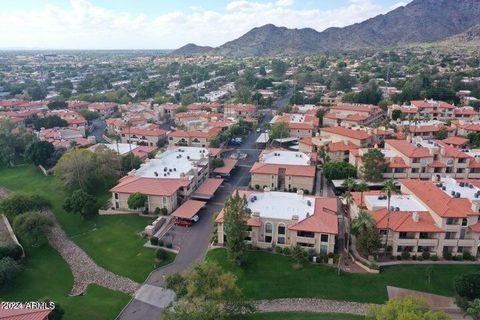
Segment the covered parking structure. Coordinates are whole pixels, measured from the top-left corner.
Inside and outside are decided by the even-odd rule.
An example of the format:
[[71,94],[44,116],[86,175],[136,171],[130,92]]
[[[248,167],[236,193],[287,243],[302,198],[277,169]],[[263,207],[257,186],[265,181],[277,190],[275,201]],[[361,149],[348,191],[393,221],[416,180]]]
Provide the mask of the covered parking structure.
[[202,201],[193,200],[189,199],[179,207],[172,213],[172,216],[181,219],[188,220],[192,220],[193,217],[204,207],[206,203]]
[[210,178],[204,181],[191,196],[191,198],[193,198],[203,200],[210,200],[214,195],[216,191],[220,186],[223,182],[223,179]]
[[226,158],[222,160],[224,161],[224,166],[216,168],[213,171],[213,173],[217,174],[223,177],[229,177],[232,171],[236,166],[238,162],[238,160],[227,158]]

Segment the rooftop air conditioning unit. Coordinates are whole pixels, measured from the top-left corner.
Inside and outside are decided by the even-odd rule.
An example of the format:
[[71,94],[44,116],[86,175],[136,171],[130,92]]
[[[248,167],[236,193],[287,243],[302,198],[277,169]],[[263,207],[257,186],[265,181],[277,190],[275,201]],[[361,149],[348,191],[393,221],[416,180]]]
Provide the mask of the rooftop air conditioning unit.
[[458,192],[456,192],[455,197],[456,198],[460,198],[461,194]]
[[400,209],[401,208],[397,207],[396,206],[395,211],[399,212],[397,211],[400,211]]
[[156,171],[155,170],[154,174],[157,178],[158,176],[158,172]]

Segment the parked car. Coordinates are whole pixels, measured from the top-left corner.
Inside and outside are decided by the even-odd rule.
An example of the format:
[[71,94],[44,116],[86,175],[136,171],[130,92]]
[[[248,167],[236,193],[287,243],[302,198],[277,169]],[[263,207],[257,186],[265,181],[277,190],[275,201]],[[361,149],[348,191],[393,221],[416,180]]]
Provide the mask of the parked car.
[[188,227],[192,226],[193,222],[191,220],[183,219],[175,217],[174,220],[174,224],[178,226]]
[[261,131],[261,128],[257,128],[256,131],[258,133],[262,132]]

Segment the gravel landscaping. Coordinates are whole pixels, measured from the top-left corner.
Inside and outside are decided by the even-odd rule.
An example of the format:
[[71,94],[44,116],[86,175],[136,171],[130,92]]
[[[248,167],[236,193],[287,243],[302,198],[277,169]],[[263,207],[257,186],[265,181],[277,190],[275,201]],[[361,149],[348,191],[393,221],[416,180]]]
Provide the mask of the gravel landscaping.
[[324,313],[339,313],[361,315],[365,315],[368,307],[371,304],[321,299],[298,298],[293,298],[289,299],[261,300],[254,301],[258,312],[301,312]]

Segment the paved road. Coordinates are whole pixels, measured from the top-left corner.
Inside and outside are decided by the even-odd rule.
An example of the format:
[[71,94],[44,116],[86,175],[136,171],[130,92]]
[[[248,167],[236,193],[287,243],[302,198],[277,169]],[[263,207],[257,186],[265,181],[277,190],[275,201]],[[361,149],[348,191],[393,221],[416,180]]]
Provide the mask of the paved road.
[[[200,214],[200,219],[194,226],[190,228],[183,242],[175,261],[171,264],[160,269],[153,271],[145,282],[146,285],[142,286],[143,291],[151,293],[152,286],[161,287],[165,285],[165,276],[173,272],[181,272],[187,270],[195,263],[203,260],[207,252],[213,230],[212,220],[215,213],[219,212],[223,207],[224,202],[229,195],[238,187],[244,187],[248,186],[250,179],[250,167],[258,160],[258,156],[261,150],[257,149],[255,141],[260,134],[253,131],[248,134],[240,146],[236,146],[234,152],[237,150],[248,155],[246,159],[240,160],[237,167],[228,181],[224,182],[215,195],[207,204]],[[144,299],[138,297],[133,299],[129,303],[116,319],[123,320],[159,320],[162,309],[147,302],[152,298]],[[275,101],[272,107],[272,112],[268,112],[259,124],[260,128],[265,123],[270,121],[275,110],[284,105],[289,100],[293,90],[289,90],[287,96],[279,100]],[[158,290],[158,294],[168,297],[171,293],[165,290],[164,291]],[[164,130],[169,130],[169,123],[163,125]],[[157,298],[162,301],[162,296]]]

